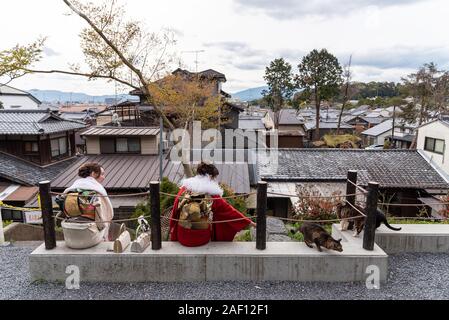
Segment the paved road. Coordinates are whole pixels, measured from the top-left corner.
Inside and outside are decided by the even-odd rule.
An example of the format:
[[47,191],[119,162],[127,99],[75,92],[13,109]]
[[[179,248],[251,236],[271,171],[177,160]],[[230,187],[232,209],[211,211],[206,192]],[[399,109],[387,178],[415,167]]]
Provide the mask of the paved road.
[[170,300],[175,299],[198,300],[298,300],[317,299],[321,300],[350,299],[449,299],[449,254],[403,254],[395,256],[390,256],[389,264],[390,270],[389,281],[378,290],[368,290],[364,284],[354,283],[307,283],[285,282],[266,282],[262,283],[242,282],[195,283],[179,284],[150,283],[142,284],[81,284],[80,290],[66,290],[64,284],[30,283],[28,272],[28,255],[34,249],[27,247],[0,248],[0,299],[28,299],[32,300],[63,299],[132,299]]

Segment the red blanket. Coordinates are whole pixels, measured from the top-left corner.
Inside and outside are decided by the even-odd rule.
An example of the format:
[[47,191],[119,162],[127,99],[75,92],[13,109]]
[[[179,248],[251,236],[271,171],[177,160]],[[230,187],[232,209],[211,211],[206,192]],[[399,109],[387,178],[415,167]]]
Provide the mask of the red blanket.
[[[204,245],[211,241],[223,242],[232,241],[237,233],[242,230],[250,224],[251,220],[247,218],[224,200],[217,196],[211,196],[214,198],[212,208],[214,222],[216,222],[244,218],[244,220],[221,223],[214,223],[209,230],[192,230],[184,228],[179,225],[177,221],[170,220],[170,237],[171,241],[179,241],[183,246],[194,247]],[[179,210],[177,210],[180,197],[185,193],[186,189],[182,187],[174,203],[174,207],[171,216],[172,219],[179,219]]]

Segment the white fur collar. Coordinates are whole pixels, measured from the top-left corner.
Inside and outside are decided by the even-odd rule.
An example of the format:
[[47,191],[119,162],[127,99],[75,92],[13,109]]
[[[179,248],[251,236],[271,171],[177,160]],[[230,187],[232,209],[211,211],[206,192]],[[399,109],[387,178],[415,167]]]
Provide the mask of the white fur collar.
[[197,176],[183,180],[181,186],[185,188],[190,191],[200,193],[206,193],[213,196],[215,195],[219,196],[223,196],[223,190],[216,181],[212,180],[209,176],[203,176],[197,175]]

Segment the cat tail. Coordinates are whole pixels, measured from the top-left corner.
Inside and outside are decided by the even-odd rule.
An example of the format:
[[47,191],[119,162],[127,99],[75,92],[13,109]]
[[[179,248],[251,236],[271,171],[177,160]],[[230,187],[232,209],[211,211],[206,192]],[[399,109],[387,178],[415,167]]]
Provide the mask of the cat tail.
[[387,228],[388,228],[394,231],[400,231],[403,229],[401,228],[396,228],[391,226],[388,222],[386,218],[385,218],[383,222]]

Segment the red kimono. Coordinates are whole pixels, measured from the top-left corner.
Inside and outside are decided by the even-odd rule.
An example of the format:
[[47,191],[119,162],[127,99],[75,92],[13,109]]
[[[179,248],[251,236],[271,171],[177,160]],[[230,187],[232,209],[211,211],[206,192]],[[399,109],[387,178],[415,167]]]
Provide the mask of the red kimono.
[[[195,247],[204,245],[211,241],[223,242],[232,241],[237,233],[242,230],[250,224],[251,220],[247,218],[224,200],[217,196],[211,196],[214,198],[212,208],[214,222],[244,218],[244,220],[221,223],[215,223],[211,225],[211,228],[204,230],[195,230],[187,229],[179,225],[177,221],[170,220],[170,237],[171,241],[178,241],[183,245],[189,247]],[[171,215],[171,219],[179,219],[179,213],[178,206],[179,200],[186,190],[183,186],[174,202],[174,208]]]

